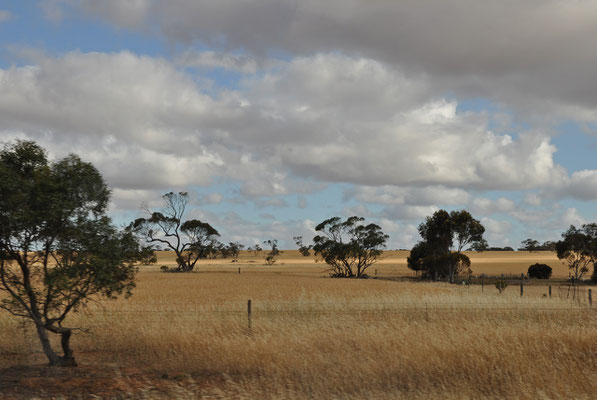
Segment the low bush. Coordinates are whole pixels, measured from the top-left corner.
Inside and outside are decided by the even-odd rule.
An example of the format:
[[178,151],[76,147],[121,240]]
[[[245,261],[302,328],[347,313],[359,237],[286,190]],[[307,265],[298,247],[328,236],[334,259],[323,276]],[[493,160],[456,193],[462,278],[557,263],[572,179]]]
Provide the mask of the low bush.
[[505,280],[501,279],[502,280],[499,280],[494,283],[497,290],[498,290],[499,294],[503,294],[501,293],[508,287],[508,283]]
[[528,277],[531,278],[544,279],[548,279],[551,277],[552,273],[552,268],[549,266],[545,264],[535,263],[537,264],[531,265],[528,269]]

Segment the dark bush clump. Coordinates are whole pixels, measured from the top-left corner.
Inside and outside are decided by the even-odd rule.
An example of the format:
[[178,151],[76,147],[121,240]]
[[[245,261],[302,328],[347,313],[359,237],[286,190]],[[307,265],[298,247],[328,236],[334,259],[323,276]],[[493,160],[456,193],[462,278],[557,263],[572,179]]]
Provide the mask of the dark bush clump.
[[545,279],[549,279],[552,273],[552,268],[549,266],[545,264],[535,263],[537,264],[531,265],[528,269],[528,277],[530,278]]

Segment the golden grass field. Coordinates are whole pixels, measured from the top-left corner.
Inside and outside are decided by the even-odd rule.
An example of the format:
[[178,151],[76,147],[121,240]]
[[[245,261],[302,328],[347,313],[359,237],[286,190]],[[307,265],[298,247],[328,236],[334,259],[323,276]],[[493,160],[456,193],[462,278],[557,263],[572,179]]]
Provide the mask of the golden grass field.
[[[285,251],[274,266],[263,266],[263,258],[244,252],[237,264],[226,260],[205,260],[194,273],[176,274],[158,272],[161,265],[174,265],[172,253],[160,253],[157,266],[141,267],[133,297],[96,303],[69,319],[70,325],[90,328],[90,333],[77,332],[72,340],[76,358],[85,372],[94,367],[115,370],[118,389],[97,394],[106,398],[306,399],[592,399],[597,398],[597,308],[559,297],[555,288],[553,298],[545,297],[547,284],[529,283],[522,298],[514,284],[500,296],[494,287],[467,286],[383,279],[412,275],[405,263],[406,252],[386,252],[384,259],[369,270],[371,276],[377,268],[379,279],[349,280],[328,278],[325,265],[300,256],[297,251]],[[0,362],[7,367],[45,363],[32,327],[23,325],[5,313],[0,314]],[[553,267],[555,277],[567,277],[567,270],[552,252],[471,253],[473,273],[493,275],[525,273],[529,265],[540,261]],[[60,380],[71,387],[85,385],[62,374]],[[251,330],[247,314],[247,300],[252,299]],[[34,378],[19,381],[24,385],[35,385]]]
[[[558,259],[555,252],[542,251],[536,252],[520,252],[464,252],[471,258],[473,274],[502,275],[500,274],[517,275],[527,272],[529,266],[535,263],[543,263],[552,267],[553,273],[552,278],[568,278],[568,269],[564,262]],[[313,257],[302,257],[297,250],[285,251],[278,257],[278,261],[272,266],[263,266],[263,258],[267,251],[263,251],[256,256],[252,253],[245,251],[241,252],[238,263],[231,263],[231,259],[204,260],[201,265],[201,271],[210,271],[217,272],[238,270],[239,265],[246,272],[275,272],[294,273],[303,275],[325,276],[326,264],[317,263]],[[406,259],[410,251],[385,251],[381,260],[366,272],[372,276],[377,268],[379,276],[415,276],[414,272],[407,268]],[[174,252],[159,252],[159,259],[156,268],[162,265],[171,267],[176,266]]]

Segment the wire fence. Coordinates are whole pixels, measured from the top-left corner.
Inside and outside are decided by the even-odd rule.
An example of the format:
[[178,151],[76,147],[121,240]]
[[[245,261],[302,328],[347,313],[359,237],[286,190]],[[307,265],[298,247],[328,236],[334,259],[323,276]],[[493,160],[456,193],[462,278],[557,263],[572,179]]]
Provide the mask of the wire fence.
[[86,312],[86,317],[100,324],[109,322],[114,317],[127,320],[142,319],[145,324],[162,324],[166,321],[173,321],[181,319],[188,321],[245,324],[250,329],[256,323],[262,321],[276,321],[287,320],[341,322],[359,322],[411,320],[428,321],[446,319],[463,319],[472,320],[482,318],[496,319],[505,318],[570,318],[580,321],[584,318],[597,316],[597,309],[584,302],[577,302],[583,292],[577,288],[576,297],[567,301],[557,298],[551,300],[503,304],[474,302],[440,303],[426,302],[416,303],[360,302],[334,303],[310,302],[270,302],[256,303],[250,300],[244,305],[229,305],[233,309],[205,309],[198,305],[196,309],[178,310],[167,304],[160,305],[168,309],[158,309],[124,310],[97,310]]
[[304,315],[329,315],[342,314],[346,315],[367,313],[404,314],[418,312],[422,310],[446,313],[498,313],[579,312],[589,309],[597,311],[597,307],[593,309],[592,288],[571,284],[562,284],[557,286],[552,291],[552,286],[544,287],[548,292],[541,293],[525,294],[522,282],[520,288],[520,303],[511,297],[504,299],[498,298],[486,303],[482,301],[468,302],[433,302],[423,299],[419,302],[369,302],[349,301],[329,302],[282,301],[254,303],[249,299],[246,304],[229,304],[224,305],[200,304],[179,306],[168,303],[152,304],[151,308],[115,310],[102,309],[86,310],[84,314],[109,315],[158,315],[178,316],[189,315],[206,317],[211,316],[223,317],[228,316],[246,316],[251,314],[261,316]]

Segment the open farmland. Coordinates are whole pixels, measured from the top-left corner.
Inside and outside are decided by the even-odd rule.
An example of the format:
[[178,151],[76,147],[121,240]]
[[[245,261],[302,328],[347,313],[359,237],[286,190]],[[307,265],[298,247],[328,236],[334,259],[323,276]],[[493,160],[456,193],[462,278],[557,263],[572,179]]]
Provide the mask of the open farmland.
[[[244,272],[268,272],[272,273],[279,272],[303,275],[326,276],[326,264],[317,261],[312,257],[302,257],[297,250],[285,251],[278,257],[275,265],[269,266],[264,265],[264,255],[268,252],[264,249],[256,257],[253,252],[242,251],[238,263],[231,263],[231,259],[203,260],[199,268],[200,271],[221,272],[237,271],[240,266]],[[532,252],[502,252],[489,251],[487,252],[463,252],[471,258],[473,275],[485,274],[490,275],[497,275],[506,274],[519,276],[521,272],[526,274],[529,265],[536,263],[545,263],[553,268],[553,278],[568,278],[568,269],[564,262],[558,259],[555,252],[544,251]],[[393,277],[400,276],[415,276],[414,272],[407,268],[406,261],[409,251],[403,250],[385,251],[381,260],[366,272],[372,276],[377,268],[379,276]],[[159,252],[159,260],[154,269],[158,269],[162,264],[171,267],[176,266],[174,252]]]
[[[274,266],[263,266],[263,257],[243,252],[237,264],[227,260],[204,260],[196,273],[161,273],[160,265],[174,265],[172,253],[161,252],[156,266],[142,267],[134,294],[129,300],[102,301],[72,316],[68,324],[90,328],[90,333],[76,332],[72,344],[81,367],[71,374],[54,368],[40,376],[34,366],[46,363],[31,326],[21,324],[6,313],[0,313],[0,362],[6,367],[0,374],[0,392],[8,396],[59,395],[76,397],[92,392],[102,397],[283,399],[438,398],[592,398],[597,391],[597,308],[558,297],[544,297],[548,286],[533,281],[521,299],[517,286],[508,287],[502,296],[492,287],[454,285],[382,279],[413,276],[404,263],[407,252],[386,252],[383,260],[368,271],[373,276],[376,268],[380,279],[352,280],[327,278],[325,265],[286,250]],[[553,253],[470,253],[474,275],[521,274],[535,261],[552,265],[555,277],[567,277],[567,271]],[[248,299],[253,300],[250,324],[247,312]]]

